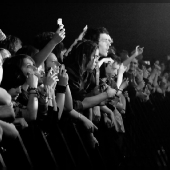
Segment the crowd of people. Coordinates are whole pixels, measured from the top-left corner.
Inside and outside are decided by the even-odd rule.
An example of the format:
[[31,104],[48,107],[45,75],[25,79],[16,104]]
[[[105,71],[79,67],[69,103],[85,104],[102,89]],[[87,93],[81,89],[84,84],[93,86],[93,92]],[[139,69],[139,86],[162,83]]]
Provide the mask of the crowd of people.
[[[144,47],[136,46],[132,52],[124,50],[117,52],[115,48],[112,44],[113,40],[107,29],[103,27],[93,28],[89,28],[85,27],[82,32],[68,49],[64,46],[63,39],[65,39],[65,29],[63,24],[58,27],[57,32],[46,32],[36,35],[32,44],[24,44],[21,39],[13,35],[5,35],[5,30],[0,30],[0,132],[1,152],[3,158],[3,146],[7,151],[12,149],[11,144],[19,139],[26,150],[25,152],[33,163],[33,170],[36,162],[31,160],[36,160],[40,164],[44,161],[40,162],[33,155],[40,156],[42,153],[35,150],[31,141],[34,137],[36,128],[40,129],[51,149],[51,153],[58,153],[58,157],[54,154],[54,158],[61,169],[69,168],[59,158],[64,147],[57,146],[60,134],[66,143],[65,145],[75,163],[74,168],[81,169],[86,168],[92,165],[92,169],[102,166],[107,169],[109,167],[118,168],[127,157],[128,162],[142,150],[148,150],[147,153],[153,154],[152,161],[149,157],[141,166],[150,164],[154,166],[163,165],[167,166],[168,144],[168,121],[169,120],[168,108],[170,89],[170,72],[169,55],[167,55],[167,63],[162,63],[158,60],[150,64],[146,63],[143,56]],[[15,156],[11,158],[8,153],[4,160],[6,164],[7,168],[20,167],[16,162]],[[157,153],[158,149],[163,155],[163,151],[167,150],[167,155],[162,157]],[[89,165],[85,157],[81,157],[83,154],[90,157]],[[59,148],[56,152],[54,147]],[[77,134],[77,138],[73,135]],[[87,151],[86,155],[83,151]]]

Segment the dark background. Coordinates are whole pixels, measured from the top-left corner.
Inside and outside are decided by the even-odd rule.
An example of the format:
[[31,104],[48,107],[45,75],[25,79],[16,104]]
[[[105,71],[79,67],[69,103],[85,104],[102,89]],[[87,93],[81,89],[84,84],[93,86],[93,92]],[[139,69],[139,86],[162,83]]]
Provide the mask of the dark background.
[[114,41],[114,45],[118,51],[125,49],[130,53],[137,45],[144,46],[144,54],[143,52],[144,59],[156,59],[163,60],[167,54],[170,54],[170,3],[9,3],[7,4],[1,4],[0,13],[0,27],[5,34],[12,34],[19,37],[24,43],[31,43],[33,37],[38,33],[45,31],[55,31],[57,28],[57,18],[62,18],[66,31],[66,37],[64,41],[67,48],[72,43],[86,25],[90,27],[96,27],[103,26],[107,28]]

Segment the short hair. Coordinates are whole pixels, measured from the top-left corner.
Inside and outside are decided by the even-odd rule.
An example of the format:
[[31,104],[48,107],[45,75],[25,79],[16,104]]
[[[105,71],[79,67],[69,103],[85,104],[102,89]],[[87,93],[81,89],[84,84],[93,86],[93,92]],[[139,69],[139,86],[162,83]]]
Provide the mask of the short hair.
[[99,40],[100,34],[104,34],[103,33],[110,35],[109,34],[108,30],[104,27],[99,27],[95,29],[93,28],[88,28],[83,38],[87,40],[89,40],[93,41],[98,44]]
[[44,48],[53,37],[55,34],[54,32],[44,32],[37,34],[34,39],[33,42],[34,47],[40,50]]
[[[88,40],[82,40],[84,41],[79,41],[79,43],[74,46],[71,52],[65,60],[65,63],[63,63],[67,66],[65,67],[69,67],[73,69],[77,69],[77,72],[81,73],[82,66],[84,63],[86,67],[88,63],[91,59],[91,56],[94,51],[98,48],[98,45],[92,41]],[[84,61],[84,57],[83,59],[84,55],[86,57],[85,64]]]
[[26,45],[24,46],[17,51],[16,54],[16,55],[21,54],[25,54],[32,57],[37,53],[39,52],[39,50],[33,46],[31,45]]
[[11,35],[7,35],[5,40],[3,41],[1,41],[0,46],[2,48],[4,48],[8,50],[11,54],[12,55],[14,55],[16,53],[15,49],[18,44],[22,44],[22,42],[18,37]]

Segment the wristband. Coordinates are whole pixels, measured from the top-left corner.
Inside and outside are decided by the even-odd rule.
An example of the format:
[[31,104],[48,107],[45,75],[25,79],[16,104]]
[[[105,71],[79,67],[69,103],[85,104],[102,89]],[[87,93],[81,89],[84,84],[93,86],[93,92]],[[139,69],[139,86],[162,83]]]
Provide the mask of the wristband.
[[117,96],[118,91],[122,91],[120,92],[124,91],[122,89],[118,89],[116,92],[115,96],[117,97],[118,95]]
[[66,87],[68,86],[57,85],[55,91],[55,93],[65,93],[66,91]]

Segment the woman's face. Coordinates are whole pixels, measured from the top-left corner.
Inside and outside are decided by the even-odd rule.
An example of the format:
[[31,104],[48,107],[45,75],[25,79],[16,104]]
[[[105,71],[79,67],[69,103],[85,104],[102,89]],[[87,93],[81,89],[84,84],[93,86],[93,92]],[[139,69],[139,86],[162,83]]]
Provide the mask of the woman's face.
[[59,71],[59,66],[62,64],[59,63],[57,58],[55,54],[51,53],[47,59],[46,62],[46,70],[47,70],[52,67],[54,69],[52,70],[56,70],[54,71],[58,73]]
[[114,63],[109,62],[111,63],[108,63],[106,68],[104,69],[106,70],[106,74],[110,74],[112,78],[113,77],[116,75],[117,75],[118,70],[120,66],[117,62],[112,62]]
[[105,56],[106,57],[108,53],[109,49],[109,47],[110,47],[112,42],[111,38],[108,34],[104,33],[102,33],[101,35],[100,33],[99,42],[99,51],[101,56]]
[[99,49],[98,48],[92,53],[91,58],[91,59],[87,65],[86,69],[89,70],[93,70],[95,67],[98,61],[99,57]]
[[21,69],[25,76],[27,76],[28,73],[32,73],[36,68],[34,65],[33,61],[32,61],[28,58],[24,58],[23,60],[23,64],[21,68]]

